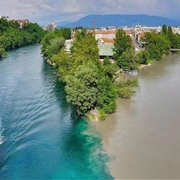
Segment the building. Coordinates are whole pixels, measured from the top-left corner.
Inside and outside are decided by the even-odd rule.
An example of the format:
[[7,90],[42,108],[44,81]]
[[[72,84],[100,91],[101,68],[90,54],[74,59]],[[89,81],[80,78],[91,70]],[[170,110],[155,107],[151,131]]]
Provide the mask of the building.
[[1,18],[5,19],[8,19],[10,17],[8,16],[0,16],[0,20]]
[[180,34],[180,27],[172,27],[172,29],[173,33],[178,34]]
[[113,27],[109,28],[97,29],[94,30],[95,38],[98,42],[98,44],[108,44],[106,45],[110,44],[113,44],[114,42],[115,36],[117,31],[118,30]]
[[65,48],[68,53],[70,53],[70,49],[72,45],[73,41],[73,39],[68,39],[70,40],[66,40],[65,43]]
[[50,23],[52,24],[49,24],[43,27],[45,28],[42,29],[53,32],[57,26],[55,23]]
[[114,44],[100,44],[98,45],[99,51],[100,60],[101,59],[105,59],[103,58],[108,57],[112,58],[113,54],[113,49],[112,51],[113,45]]
[[114,38],[102,38],[98,39],[98,44],[113,44],[114,42]]
[[96,40],[101,39],[99,38],[103,38],[114,39],[115,37],[115,35],[117,31],[116,29],[96,29],[95,32],[95,36]]
[[17,22],[19,25],[21,29],[24,25],[30,24],[29,23],[31,22],[27,19],[21,20],[16,20],[12,19],[11,21],[13,22]]

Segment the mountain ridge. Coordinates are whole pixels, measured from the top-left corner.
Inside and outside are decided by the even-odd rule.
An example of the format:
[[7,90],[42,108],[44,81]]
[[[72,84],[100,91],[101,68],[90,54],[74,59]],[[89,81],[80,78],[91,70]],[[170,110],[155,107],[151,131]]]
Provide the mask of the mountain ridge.
[[81,26],[91,28],[93,27],[93,23],[95,22],[97,28],[104,27],[112,26],[117,27],[127,26],[130,27],[140,24],[144,26],[161,26],[164,24],[168,25],[169,26],[180,26],[180,21],[163,17],[159,16],[150,15],[142,14],[109,14],[105,15],[95,14],[92,14],[85,16],[74,22],[66,24],[62,24],[58,23],[59,26],[64,27],[72,27],[70,28]]

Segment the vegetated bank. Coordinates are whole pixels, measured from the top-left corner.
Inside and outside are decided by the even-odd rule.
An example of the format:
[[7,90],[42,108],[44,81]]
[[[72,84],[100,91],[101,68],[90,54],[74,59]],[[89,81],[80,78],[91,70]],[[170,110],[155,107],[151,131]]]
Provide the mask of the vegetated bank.
[[8,20],[4,18],[0,18],[0,58],[4,57],[7,55],[7,51],[10,50],[21,47],[33,44],[39,43],[44,35],[45,33],[45,32],[37,23],[33,23],[29,22],[28,21],[23,23],[24,22],[19,23],[18,21],[14,20]]
[[[64,46],[66,37],[62,34],[62,30],[57,30],[54,32],[47,33],[43,39],[42,44],[42,53],[45,59],[55,66],[58,70],[60,80],[65,83],[65,88],[67,101],[71,103],[75,108],[78,115],[84,115],[94,120],[105,119],[106,115],[115,112],[116,108],[116,100],[118,97],[129,98],[136,92],[131,88],[138,85],[137,80],[117,81],[117,76],[126,72],[138,69],[142,63],[146,65],[156,60],[160,60],[164,55],[170,54],[170,47],[177,46],[179,35],[174,35],[171,28],[166,26],[162,28],[162,32],[158,33],[154,32],[146,33],[143,39],[146,43],[144,48],[140,52],[136,53],[133,46],[131,37],[128,35],[121,29],[117,31],[113,50],[114,54],[114,59],[113,63],[107,56],[104,60],[102,64],[99,60],[99,50],[94,35],[90,33],[85,29],[81,29],[76,31],[70,51],[71,52],[67,52]],[[165,28],[167,32],[163,32]]]

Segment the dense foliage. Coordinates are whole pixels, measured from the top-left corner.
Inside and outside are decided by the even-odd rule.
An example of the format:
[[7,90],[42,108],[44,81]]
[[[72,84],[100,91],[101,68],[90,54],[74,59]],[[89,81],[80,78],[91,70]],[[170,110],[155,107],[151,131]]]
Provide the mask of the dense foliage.
[[127,99],[131,97],[135,92],[132,88],[139,86],[138,85],[138,81],[136,80],[129,80],[125,81],[117,82],[115,84],[117,95],[122,98],[127,98]]
[[58,54],[62,48],[63,48],[65,44],[65,40],[71,38],[71,32],[70,28],[63,28],[61,29],[57,29],[53,32],[47,32],[43,38],[43,40],[41,42],[42,46],[41,51],[42,53],[44,58],[47,59],[51,59],[52,61],[52,56]]
[[154,31],[145,33],[144,37],[142,37],[141,41],[145,42],[144,48],[142,48],[139,52],[135,52],[132,43],[132,41],[129,35],[125,35],[127,34],[122,30],[118,30],[116,34],[113,51],[114,53],[114,57],[116,61],[118,66],[124,71],[129,71],[133,70],[138,69],[141,64],[145,64],[145,65],[154,61],[155,60],[161,60],[164,56],[169,54],[171,48],[178,49],[180,48],[180,35],[178,34],[174,34],[171,27],[168,27],[165,25],[162,26],[162,32],[158,33]]
[[82,32],[77,32],[71,48],[72,59],[73,58],[75,62],[76,60],[77,65],[84,63],[84,61],[88,62],[89,61],[97,62],[99,58],[99,50],[97,46],[97,43],[93,35],[86,32],[86,30],[82,30]]
[[163,55],[166,55],[170,53],[170,47],[171,47],[169,39],[163,34],[159,33],[161,34],[154,33],[156,32],[152,32],[150,33],[146,33],[144,37],[144,41],[148,43],[146,44],[145,48],[147,51],[149,55],[149,58],[152,60],[158,60],[162,59]]
[[171,48],[178,49],[180,48],[180,34],[177,34],[176,32],[176,34],[172,32],[172,29],[169,25],[168,27],[165,25],[163,25],[162,29],[162,33],[165,37],[166,35],[166,37],[170,42],[170,44]]
[[73,75],[71,75],[67,76],[66,80],[66,84],[67,84],[65,89],[67,93],[67,98],[68,102],[70,102],[76,107],[78,115],[83,115],[85,114],[92,109],[94,109],[97,102],[98,91],[97,87],[98,83],[98,70],[96,66],[92,63],[87,63],[89,64],[80,65],[77,69]]
[[117,63],[119,66],[121,68],[125,71],[130,71],[138,68],[138,63],[136,59],[136,55],[133,49],[126,49],[122,54],[117,60]]
[[110,114],[108,113],[112,113],[115,112],[116,108],[116,102],[117,96],[115,87],[111,80],[107,77],[106,76],[102,76],[99,78],[98,91],[98,96],[97,103],[99,104],[97,104],[100,110],[104,112]]
[[124,71],[131,71],[137,69],[138,69],[139,65],[142,64],[147,64],[148,55],[147,51],[143,51],[143,50],[138,53],[135,53],[135,49],[134,49],[131,37],[125,33],[126,32],[121,29],[120,28],[117,32],[114,40],[115,40],[114,44],[113,53],[114,59],[115,59],[118,66]]
[[[116,107],[116,94],[113,83],[110,79],[115,71],[117,67],[111,63],[109,63],[109,60],[106,60],[104,66],[100,64],[99,59],[99,50],[97,46],[97,43],[93,35],[86,32],[86,30],[82,30],[77,32],[73,43],[71,49],[71,53],[70,57],[69,66],[65,66],[67,67],[71,66],[70,70],[68,74],[65,78],[67,97],[68,101],[72,103],[76,107],[78,114],[82,115],[83,114],[87,114],[88,112],[96,107],[100,110],[102,114],[105,113],[111,113],[115,111]],[[63,68],[61,63],[59,72]],[[106,68],[108,67],[111,69],[110,71]],[[61,79],[61,72],[60,77]]]
[[177,34],[173,33],[172,29],[170,26],[168,27],[165,25],[162,26],[162,31],[159,33],[154,32],[150,32],[146,33],[142,40],[146,42],[147,44],[145,45],[146,53],[144,57],[146,57],[151,60],[158,60],[162,59],[163,56],[169,54],[171,48],[175,49],[179,49],[180,47],[180,34]]
[[113,76],[119,71],[119,68],[116,62],[112,62],[109,57],[105,57],[103,62],[102,71],[103,71],[105,75],[109,77],[109,79],[113,80]]
[[8,21],[7,19],[1,18],[0,19],[0,58],[6,56],[8,50],[32,44],[39,43],[41,40],[45,32],[44,31],[38,24],[34,23],[27,23],[21,26],[20,25],[18,22],[14,21]]
[[77,30],[75,35],[74,40],[70,49],[70,53],[67,52],[64,46],[62,46],[56,49],[55,47],[51,49],[52,45],[54,41],[63,37],[62,35],[57,34],[57,32],[49,33],[44,36],[42,43],[42,53],[46,58],[50,58],[53,64],[58,68],[59,75],[59,79],[65,83],[65,90],[67,94],[67,101],[71,103],[76,109],[79,115],[86,115],[92,110],[99,110],[100,118],[103,119],[106,117],[106,113],[111,113],[116,110],[116,106],[117,92],[120,92],[115,89],[119,87],[114,83],[114,77],[119,70],[119,68],[116,62],[112,62],[109,58],[105,58],[103,63],[100,63],[99,58],[99,50],[94,36],[86,31],[85,29]]
[[137,80],[117,81],[116,75],[122,71],[131,71],[138,68],[141,64],[147,64],[153,60],[158,60],[170,52],[170,47],[175,44],[174,36],[170,27],[166,27],[164,26],[161,33],[150,32],[152,33],[146,33],[143,40],[146,41],[145,48],[138,52],[135,52],[132,42],[131,36],[125,34],[124,30],[118,30],[116,36],[113,50],[115,62],[111,60],[107,56],[101,64],[99,60],[99,51],[95,37],[84,29],[77,30],[69,52],[66,51],[64,44],[66,38],[62,32],[58,31],[47,33],[44,37],[42,43],[42,53],[46,59],[50,59],[53,64],[58,68],[59,76],[60,80],[65,83],[65,90],[67,94],[67,101],[71,103],[76,109],[79,115],[87,115],[92,110],[99,110],[100,118],[104,119],[107,113],[113,113],[116,109],[116,101],[117,97],[130,98],[135,92],[133,88],[137,86],[138,84]]
[[125,31],[124,31],[121,29],[119,29],[116,34],[115,39],[113,51],[114,53],[114,58],[117,59],[122,55],[122,53],[128,49],[132,49],[133,48],[132,41],[131,37],[128,35],[126,35]]

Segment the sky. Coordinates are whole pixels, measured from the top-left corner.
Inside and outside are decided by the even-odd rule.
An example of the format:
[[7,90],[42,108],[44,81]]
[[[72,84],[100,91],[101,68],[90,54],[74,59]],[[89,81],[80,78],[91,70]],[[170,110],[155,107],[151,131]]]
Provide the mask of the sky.
[[64,21],[71,22],[75,21],[86,15],[91,14],[141,14],[156,15],[173,19],[177,19],[180,20],[180,0],[0,0],[0,15],[3,16],[3,15],[8,16],[12,19],[28,19],[32,21],[32,22],[36,22],[44,25],[50,23],[55,22],[55,23]]

